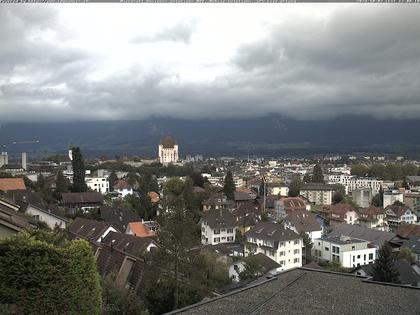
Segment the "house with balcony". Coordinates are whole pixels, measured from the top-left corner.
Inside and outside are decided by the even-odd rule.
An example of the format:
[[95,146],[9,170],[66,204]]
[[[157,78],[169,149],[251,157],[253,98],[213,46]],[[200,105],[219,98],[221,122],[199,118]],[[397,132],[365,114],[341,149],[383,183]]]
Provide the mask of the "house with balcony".
[[356,224],[358,221],[358,215],[355,208],[351,205],[346,203],[339,203],[331,206],[327,206],[320,210],[320,215],[329,221],[330,225],[335,225],[343,223],[352,224]]
[[397,229],[400,225],[405,223],[410,224],[417,224],[417,214],[409,207],[405,205],[391,205],[385,208],[388,223],[391,230],[393,230]]
[[382,231],[388,231],[389,229],[386,217],[385,209],[373,206],[370,206],[369,208],[363,209],[359,212],[358,217],[359,225],[365,227]]
[[303,241],[302,237],[291,229],[286,228],[282,223],[260,222],[258,224],[245,233],[246,238],[245,249],[245,256],[261,253],[280,264],[279,270],[286,270],[302,266],[302,257]]

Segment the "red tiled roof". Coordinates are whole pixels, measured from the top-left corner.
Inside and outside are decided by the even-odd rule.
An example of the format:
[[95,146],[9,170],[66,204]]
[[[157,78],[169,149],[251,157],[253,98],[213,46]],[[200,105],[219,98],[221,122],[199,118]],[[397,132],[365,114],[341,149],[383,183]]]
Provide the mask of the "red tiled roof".
[[128,225],[133,234],[138,237],[147,237],[154,236],[155,234],[155,232],[150,230],[149,229],[146,225],[141,222],[130,222]]
[[26,188],[23,178],[0,178],[0,191],[6,191],[4,192],[11,190],[25,190]]
[[118,181],[113,187],[114,189],[119,190],[125,189],[129,189],[133,188],[131,186],[126,179],[122,179]]

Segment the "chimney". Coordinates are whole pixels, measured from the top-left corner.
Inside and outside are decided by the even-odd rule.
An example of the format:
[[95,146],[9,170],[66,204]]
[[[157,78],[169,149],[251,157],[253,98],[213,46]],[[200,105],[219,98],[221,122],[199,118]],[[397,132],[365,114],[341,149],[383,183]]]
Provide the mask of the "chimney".
[[26,152],[22,152],[21,158],[22,166],[22,170],[23,168],[26,172],[27,168],[27,154]]

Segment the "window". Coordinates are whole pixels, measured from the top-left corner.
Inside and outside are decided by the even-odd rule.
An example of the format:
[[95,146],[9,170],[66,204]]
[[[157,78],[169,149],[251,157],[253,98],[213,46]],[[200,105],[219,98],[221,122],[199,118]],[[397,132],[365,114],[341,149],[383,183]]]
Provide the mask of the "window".
[[325,247],[325,251],[329,251],[329,248],[327,247]]
[[233,233],[233,229],[227,229],[227,233]]
[[227,241],[230,242],[234,241],[234,238],[232,236],[228,236],[230,237],[227,237]]
[[285,252],[284,251],[280,251],[279,256],[284,256],[285,254]]
[[335,253],[339,254],[340,250],[340,248],[335,246],[332,246],[332,252]]
[[214,238],[214,242],[220,242],[220,238]]
[[357,259],[360,259],[360,255],[357,255]]
[[295,258],[294,261],[294,263],[299,263],[300,261],[300,259],[299,258]]
[[280,242],[280,246],[279,244],[280,247],[285,246],[285,243],[284,242]]
[[369,256],[369,260],[373,260],[373,253],[370,253]]
[[354,263],[355,261],[355,256],[352,256],[352,259]]
[[294,254],[299,254],[300,252],[300,250],[299,249],[295,249],[294,252]]
[[352,250],[355,250],[355,246],[352,246]]
[[300,240],[294,240],[294,245],[296,245],[300,244]]
[[214,234],[220,234],[220,229],[215,229],[214,232]]

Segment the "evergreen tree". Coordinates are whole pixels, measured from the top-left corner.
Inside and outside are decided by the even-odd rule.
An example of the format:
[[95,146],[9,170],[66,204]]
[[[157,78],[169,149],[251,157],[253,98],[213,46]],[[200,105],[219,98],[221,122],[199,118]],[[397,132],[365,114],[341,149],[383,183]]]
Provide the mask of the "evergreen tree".
[[60,171],[57,173],[56,184],[56,191],[59,193],[63,193],[68,192],[68,181],[63,174],[62,171]]
[[304,259],[306,264],[312,261],[312,257],[311,252],[313,245],[313,244],[310,237],[304,232],[300,232],[302,233],[299,233],[303,240],[304,247],[303,256]]
[[324,177],[323,175],[321,166],[318,164],[316,164],[313,169],[312,182],[317,183],[324,183]]
[[44,176],[41,174],[40,173],[37,177],[36,190],[41,193],[45,191],[47,187],[46,186],[46,182]]
[[378,194],[375,195],[372,199],[372,205],[376,206],[377,207],[382,207],[383,205],[383,191],[382,187],[381,187]]
[[72,157],[73,179],[73,183],[72,192],[86,192],[87,190],[87,186],[85,182],[85,167],[83,158],[80,150],[79,147],[73,147],[72,150]]
[[398,270],[394,267],[394,260],[392,254],[392,249],[388,242],[385,242],[383,246],[379,249],[379,256],[376,260],[373,266],[373,279],[376,281],[386,282],[393,283],[399,283],[399,274]]
[[300,192],[300,189],[302,185],[302,182],[299,175],[297,175],[293,177],[289,185],[289,189],[288,196],[291,197],[295,197],[299,196]]
[[118,178],[114,170],[113,170],[108,178],[109,185],[110,189],[110,191],[113,191],[113,187],[118,179]]
[[229,170],[226,175],[225,178],[224,184],[224,188],[223,190],[228,200],[234,200],[235,184],[234,184],[232,172]]

